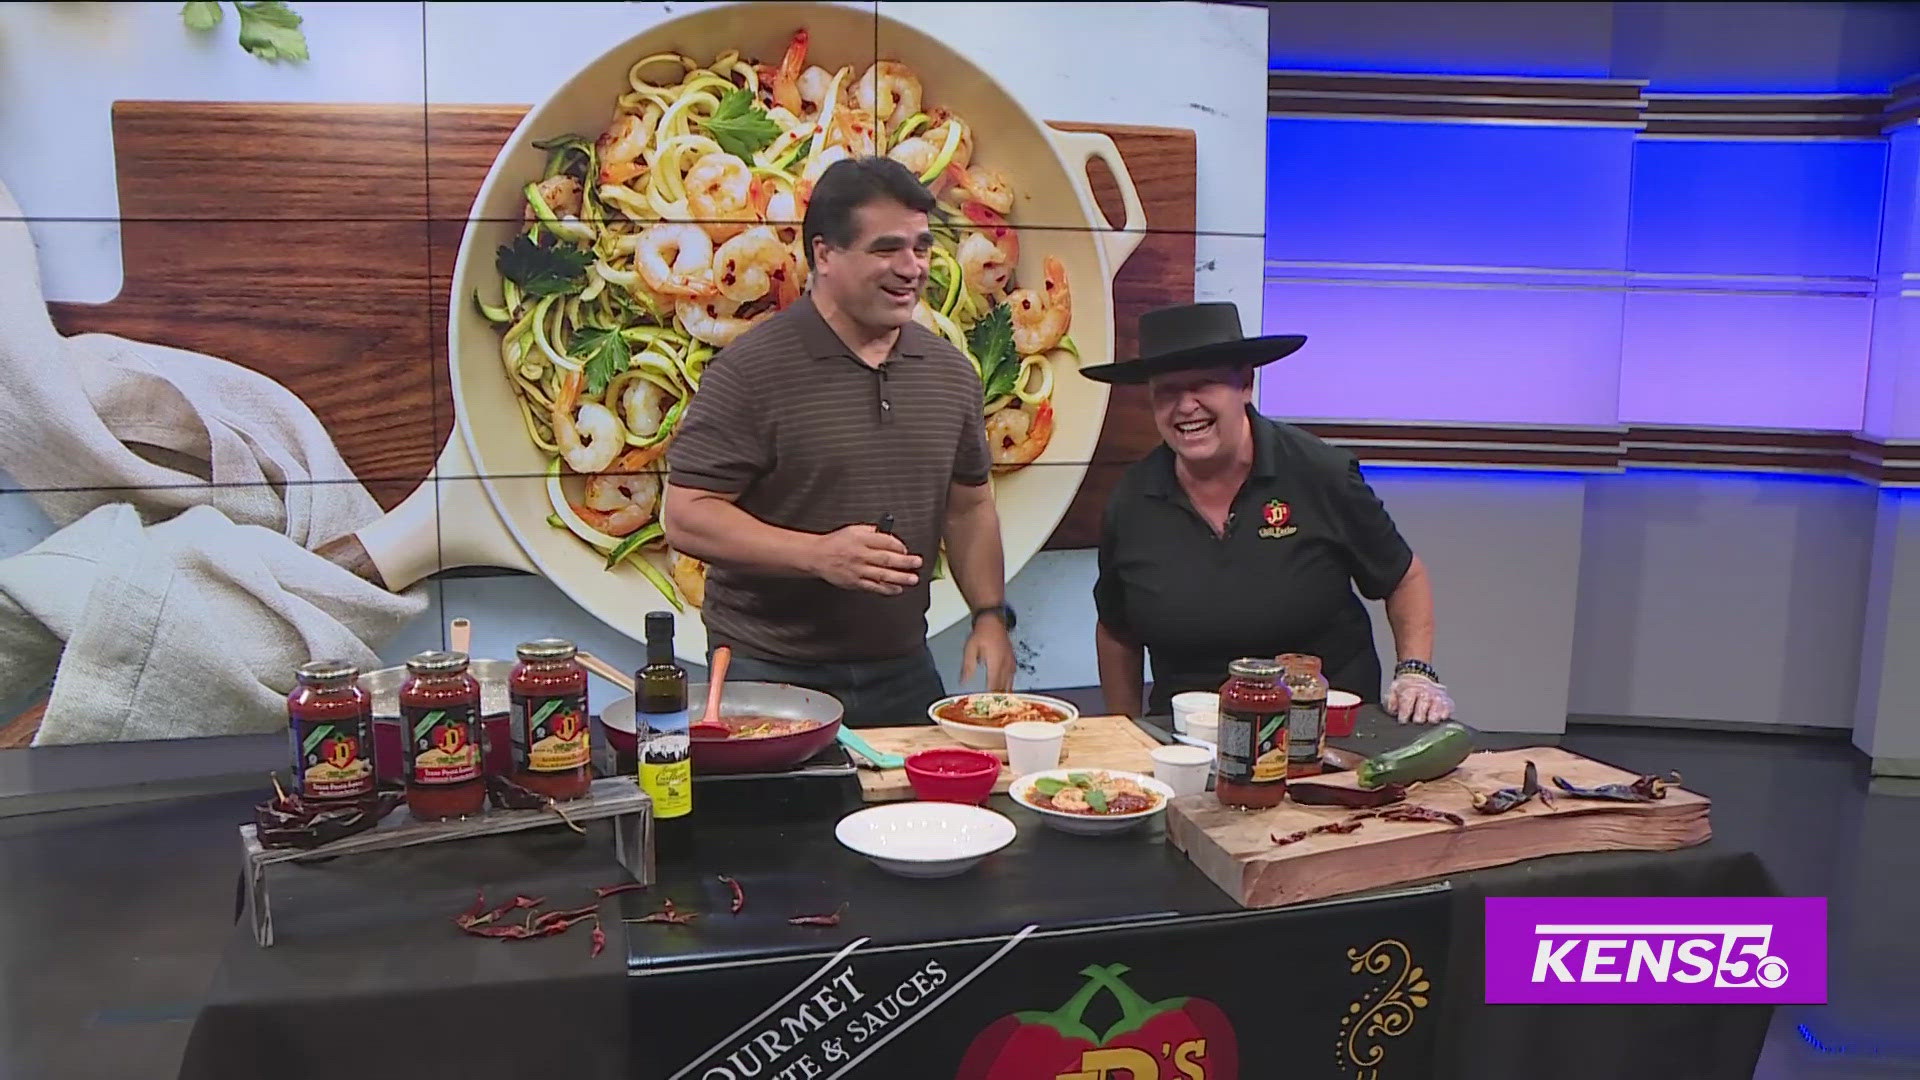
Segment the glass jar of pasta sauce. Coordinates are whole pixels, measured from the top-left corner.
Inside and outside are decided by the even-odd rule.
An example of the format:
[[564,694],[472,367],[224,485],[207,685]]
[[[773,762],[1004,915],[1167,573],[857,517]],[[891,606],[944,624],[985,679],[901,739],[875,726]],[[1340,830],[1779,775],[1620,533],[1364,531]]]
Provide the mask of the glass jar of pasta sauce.
[[576,657],[576,645],[566,640],[551,638],[521,643],[516,650],[518,662],[510,677],[511,725],[515,783],[560,802],[587,795],[592,783],[591,751],[587,701],[587,673]]
[[296,669],[297,685],[288,698],[289,731],[295,791],[309,801],[351,801],[374,795],[377,783],[371,698],[358,683],[359,669],[343,660],[317,660]]
[[485,803],[480,721],[481,695],[479,682],[469,673],[469,657],[458,652],[427,652],[415,656],[407,662],[409,676],[399,693],[402,733],[406,747],[406,795],[410,813],[419,820],[441,820],[480,813]]
[[1220,689],[1218,767],[1214,792],[1223,806],[1246,809],[1268,808],[1279,804],[1285,799],[1288,756],[1287,720],[1291,701],[1287,688],[1280,681],[1283,670],[1275,660],[1260,658],[1243,658],[1230,663],[1228,679]]
[[1288,727],[1289,754],[1288,777],[1315,775],[1323,771],[1321,760],[1325,747],[1327,701],[1330,687],[1322,672],[1323,663],[1320,657],[1303,654],[1284,654],[1276,658],[1284,670],[1283,680],[1290,696]]

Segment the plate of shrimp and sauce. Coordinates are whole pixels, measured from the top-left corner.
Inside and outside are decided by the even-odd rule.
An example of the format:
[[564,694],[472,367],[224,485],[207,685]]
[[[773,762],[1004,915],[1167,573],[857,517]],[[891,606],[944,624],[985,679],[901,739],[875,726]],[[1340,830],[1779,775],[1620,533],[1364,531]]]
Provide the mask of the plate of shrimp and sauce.
[[[704,565],[667,547],[660,519],[666,452],[712,358],[743,331],[801,297],[807,270],[798,233],[813,182],[837,159],[878,152],[908,165],[936,197],[934,265],[914,318],[967,354],[979,373],[1009,578],[1039,550],[1076,495],[1105,417],[1108,387],[1073,375],[1079,365],[1113,359],[1113,276],[1142,239],[1146,216],[1123,161],[1107,135],[1054,129],[1036,119],[977,65],[932,36],[874,12],[820,2],[705,5],[612,47],[527,114],[503,148],[478,193],[454,267],[448,344],[458,427],[425,490],[358,535],[387,585],[398,589],[447,566],[494,565],[540,572],[608,625],[638,637],[649,610],[678,611],[680,654],[704,658]],[[936,559],[928,633],[938,633],[967,615],[965,602]],[[1098,158],[1118,181],[1127,220],[1115,228],[1095,205],[1085,167]],[[881,23],[887,55],[874,57],[875,18]],[[1021,221],[1044,221],[1051,227],[1021,233]]]
[[1045,824],[1060,831],[1082,835],[1107,835],[1126,831],[1162,812],[1175,792],[1164,782],[1143,774],[1120,771],[1059,768],[1018,777],[1009,790],[1010,797],[1020,805],[1040,815]]

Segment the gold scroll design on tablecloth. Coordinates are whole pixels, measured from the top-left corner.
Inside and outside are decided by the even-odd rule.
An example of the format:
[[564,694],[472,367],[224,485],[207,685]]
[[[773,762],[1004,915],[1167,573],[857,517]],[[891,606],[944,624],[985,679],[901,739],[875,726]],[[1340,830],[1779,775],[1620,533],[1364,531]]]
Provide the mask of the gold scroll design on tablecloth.
[[1354,1070],[1356,1080],[1379,1080],[1386,1055],[1386,1041],[1410,1032],[1419,1010],[1429,1006],[1431,986],[1422,967],[1414,964],[1409,949],[1399,940],[1385,939],[1366,949],[1348,948],[1351,972],[1365,972],[1378,978],[1370,989],[1350,1003],[1341,1024],[1336,1055],[1343,1071]]

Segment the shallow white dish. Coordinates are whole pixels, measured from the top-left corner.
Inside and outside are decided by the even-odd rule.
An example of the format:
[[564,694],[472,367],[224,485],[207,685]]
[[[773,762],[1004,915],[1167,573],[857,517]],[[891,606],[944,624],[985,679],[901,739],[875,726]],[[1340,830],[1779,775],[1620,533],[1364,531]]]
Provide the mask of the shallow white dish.
[[[980,749],[1005,748],[1004,728],[964,724],[948,720],[937,715],[937,710],[965,698],[980,696],[979,694],[960,694],[940,699],[929,706],[927,716],[951,737],[963,745]],[[1026,701],[1044,705],[1063,713],[1067,718],[1059,724],[1063,731],[1070,729],[1079,716],[1077,708],[1067,701],[1041,695],[1015,692],[1008,695]]]
[[834,835],[844,846],[868,858],[882,869],[900,876],[916,878],[944,878],[966,872],[985,857],[1009,845],[1018,833],[1015,824],[1006,816],[984,808],[953,803],[917,801],[885,804],[858,811],[839,820]]
[[[1043,823],[1064,832],[1082,835],[1107,835],[1126,831],[1163,812],[1169,800],[1174,797],[1172,789],[1162,781],[1145,774],[1109,769],[1058,768],[1019,777],[1011,785],[1008,794],[1021,806],[1041,816]],[[1160,802],[1154,808],[1130,814],[1093,816],[1069,813],[1035,805],[1031,798],[1034,782],[1046,778],[1064,779],[1071,774],[1081,772],[1103,772],[1111,776],[1133,780],[1145,789],[1160,796]]]

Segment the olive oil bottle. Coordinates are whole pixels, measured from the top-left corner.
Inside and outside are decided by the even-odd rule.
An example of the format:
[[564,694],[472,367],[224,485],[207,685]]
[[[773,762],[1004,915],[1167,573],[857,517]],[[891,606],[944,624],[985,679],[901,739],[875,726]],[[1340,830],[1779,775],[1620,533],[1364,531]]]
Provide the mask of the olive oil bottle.
[[654,611],[646,616],[647,664],[636,673],[636,731],[639,741],[639,786],[652,798],[656,856],[669,859],[689,853],[693,843],[693,793],[687,671],[674,659],[674,614]]

